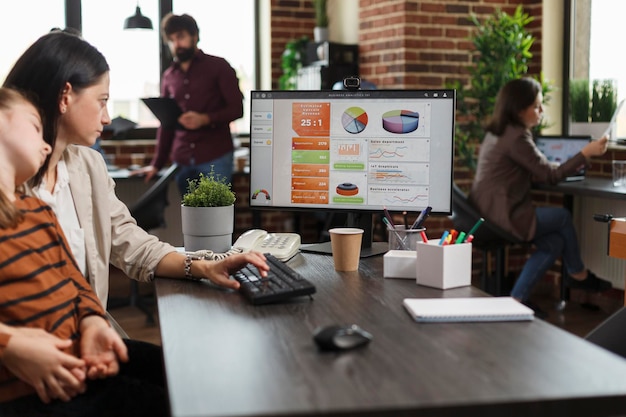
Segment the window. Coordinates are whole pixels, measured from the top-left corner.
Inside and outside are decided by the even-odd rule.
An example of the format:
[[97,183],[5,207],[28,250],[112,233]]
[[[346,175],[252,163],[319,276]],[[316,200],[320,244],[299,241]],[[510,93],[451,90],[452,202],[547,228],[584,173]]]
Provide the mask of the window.
[[618,103],[626,97],[626,56],[621,49],[621,44],[623,36],[620,29],[626,15],[626,2],[611,0],[591,0],[591,14],[589,60],[589,79],[612,79],[617,81],[617,89]]
[[158,121],[144,104],[140,101],[140,97],[151,97],[158,96],[160,92],[159,47],[160,43],[158,11],[158,1],[145,1],[140,4],[142,14],[150,18],[153,24],[154,30],[137,29],[133,30],[123,30],[124,20],[135,13],[135,3],[123,2],[115,6],[108,2],[82,1],[82,26],[83,37],[103,54],[109,63],[111,80],[110,89],[109,111],[112,118],[119,116],[129,119],[143,126],[158,126]]
[[[105,56],[111,69],[111,79],[109,109],[111,117],[121,116],[145,126],[158,126],[158,121],[141,101],[142,97],[158,96],[160,92],[160,38],[159,1],[144,1],[139,3],[142,14],[150,18],[154,26],[153,30],[124,30],[123,25],[126,18],[134,14],[136,3],[118,0],[108,2],[86,1],[82,0],[82,36]],[[233,133],[247,133],[249,129],[250,90],[254,89],[255,71],[254,26],[255,0],[231,0],[216,7],[215,3],[193,0],[173,0],[173,11],[177,14],[188,13],[197,20],[200,30],[199,47],[206,53],[223,57],[230,63],[237,73],[244,98],[244,117],[234,122],[232,128]],[[29,25],[4,25],[0,27],[0,35],[12,41],[4,43],[2,57],[0,61],[0,76],[4,79],[18,57],[38,38],[54,27],[65,28],[65,0],[24,0],[3,4],[4,15],[20,19],[28,15]]]
[[[2,6],[2,12],[5,19],[5,24],[0,26],[0,36],[4,40],[0,57],[0,75],[2,82],[17,60],[27,48],[41,36],[56,27],[65,28],[65,0],[22,0],[15,2],[4,2]],[[19,21],[26,19],[27,15],[28,24],[8,24],[9,19]]]

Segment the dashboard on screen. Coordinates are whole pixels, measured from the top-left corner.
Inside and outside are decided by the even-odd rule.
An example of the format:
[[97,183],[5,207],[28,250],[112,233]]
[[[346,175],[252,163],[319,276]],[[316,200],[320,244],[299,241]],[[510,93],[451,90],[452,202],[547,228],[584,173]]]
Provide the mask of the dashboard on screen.
[[277,91],[251,91],[250,165],[251,208],[313,209],[375,212],[386,208],[391,211],[420,211],[430,205],[433,213],[451,213],[454,143],[455,90],[438,90]]

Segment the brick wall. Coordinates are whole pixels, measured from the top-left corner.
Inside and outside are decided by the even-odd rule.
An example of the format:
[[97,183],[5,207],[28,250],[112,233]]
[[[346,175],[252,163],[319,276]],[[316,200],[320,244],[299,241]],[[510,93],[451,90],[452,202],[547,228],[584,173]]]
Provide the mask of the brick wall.
[[278,81],[282,73],[281,64],[281,56],[285,48],[286,42],[306,36],[313,39],[313,29],[315,25],[313,4],[311,0],[271,0],[271,57],[272,79],[272,89],[278,89]]
[[[474,26],[468,18],[473,12],[480,20],[499,9],[512,14],[520,1],[492,0],[451,1],[383,0],[360,0],[360,24],[359,41],[361,77],[370,80],[382,88],[440,88],[454,80],[467,80],[467,66],[471,65],[473,45],[468,39],[474,30]],[[541,0],[524,1],[524,11],[536,19],[528,25],[528,29],[537,39],[533,47],[533,62],[531,66],[531,73],[539,74],[541,59]]]
[[[450,81],[467,79],[466,67],[471,64],[473,46],[468,39],[474,27],[467,17],[473,12],[480,20],[499,9],[512,14],[520,1],[494,0],[419,1],[415,0],[359,0],[359,36],[360,76],[373,82],[380,88],[440,88]],[[275,89],[282,71],[280,58],[287,42],[304,36],[312,37],[314,24],[314,12],[311,0],[271,0],[272,84]],[[527,0],[523,2],[525,12],[535,19],[526,27],[537,38],[532,49],[533,57],[530,67],[531,74],[539,74],[541,61],[541,38],[542,0]]]

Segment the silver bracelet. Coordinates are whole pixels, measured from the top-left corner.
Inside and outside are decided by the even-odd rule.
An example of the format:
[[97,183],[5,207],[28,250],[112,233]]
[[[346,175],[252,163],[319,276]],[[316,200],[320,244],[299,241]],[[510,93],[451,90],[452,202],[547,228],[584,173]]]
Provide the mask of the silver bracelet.
[[187,254],[184,261],[184,268],[185,278],[190,279],[194,279],[194,278],[191,272],[191,267],[194,259],[192,258],[191,254]]

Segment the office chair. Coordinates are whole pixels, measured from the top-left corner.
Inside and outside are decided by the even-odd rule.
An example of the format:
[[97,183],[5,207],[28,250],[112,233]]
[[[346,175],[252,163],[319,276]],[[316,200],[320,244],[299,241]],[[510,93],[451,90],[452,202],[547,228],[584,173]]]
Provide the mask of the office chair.
[[[177,164],[172,164],[144,194],[133,204],[128,209],[137,222],[138,226],[148,232],[154,229],[165,226],[165,209],[169,205],[168,196],[169,183],[173,180],[178,168]],[[139,282],[131,278],[130,283],[130,295],[127,297],[115,297],[110,299],[108,305],[110,309],[127,306],[131,306],[136,307],[145,314],[147,323],[154,324],[155,320],[152,311],[146,304],[147,300],[139,294]]]
[[[486,219],[474,234],[472,245],[482,251],[483,257],[483,261],[481,275],[481,288],[486,291],[491,287],[495,287],[491,292],[497,296],[502,295],[502,283],[505,278],[505,254],[507,246],[519,244],[520,245],[528,245],[529,243],[521,240]],[[452,220],[455,229],[459,231],[469,231],[476,222],[482,217],[469,201],[467,196],[457,185],[453,183],[453,197]],[[488,281],[491,277],[487,277],[488,267],[487,259],[491,253],[495,253],[496,266],[491,285]]]

